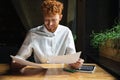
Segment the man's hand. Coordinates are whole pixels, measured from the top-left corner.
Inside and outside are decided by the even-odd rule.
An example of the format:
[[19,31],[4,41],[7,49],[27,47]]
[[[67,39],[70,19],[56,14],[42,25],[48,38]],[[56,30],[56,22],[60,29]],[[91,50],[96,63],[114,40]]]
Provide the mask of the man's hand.
[[79,59],[76,63],[69,64],[72,68],[77,69],[81,67],[83,65],[84,61],[83,59]]
[[24,67],[26,66],[24,65],[20,65],[22,64],[16,63],[14,60],[13,62],[12,60],[11,65],[10,67],[11,71],[16,72],[20,72],[20,70]]

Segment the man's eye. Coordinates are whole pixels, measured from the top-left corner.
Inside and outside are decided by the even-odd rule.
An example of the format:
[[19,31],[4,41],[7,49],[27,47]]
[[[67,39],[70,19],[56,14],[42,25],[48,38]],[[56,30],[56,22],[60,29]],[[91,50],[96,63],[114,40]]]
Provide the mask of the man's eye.
[[51,20],[54,22],[57,20],[55,19]]
[[50,20],[45,20],[45,22],[48,22]]
[[47,21],[49,20],[44,20]]

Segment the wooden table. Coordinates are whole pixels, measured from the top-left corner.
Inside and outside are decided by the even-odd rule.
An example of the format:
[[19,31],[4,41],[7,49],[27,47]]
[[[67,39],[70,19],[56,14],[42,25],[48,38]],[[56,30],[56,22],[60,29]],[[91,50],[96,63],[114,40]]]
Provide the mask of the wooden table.
[[[36,68],[34,67],[28,66],[23,69],[22,68],[22,73],[24,70],[24,73],[18,74],[14,74],[2,75],[0,76],[0,80],[116,80],[113,76],[97,65],[95,64],[93,65],[96,65],[96,69],[94,73],[90,73],[76,72],[72,73],[64,71],[63,68],[66,66],[63,64],[44,64],[40,65],[43,66],[47,68],[47,69]],[[0,72],[1,74],[5,72],[5,71],[10,68],[8,66],[4,64],[0,64]]]

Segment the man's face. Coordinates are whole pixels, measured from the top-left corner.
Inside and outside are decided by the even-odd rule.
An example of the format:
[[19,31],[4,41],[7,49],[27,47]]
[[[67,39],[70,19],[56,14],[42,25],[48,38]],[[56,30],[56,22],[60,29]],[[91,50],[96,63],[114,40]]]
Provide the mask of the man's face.
[[45,26],[47,29],[47,30],[51,32],[55,32],[61,19],[62,19],[62,15],[56,14],[54,15],[45,15],[44,18],[44,22]]

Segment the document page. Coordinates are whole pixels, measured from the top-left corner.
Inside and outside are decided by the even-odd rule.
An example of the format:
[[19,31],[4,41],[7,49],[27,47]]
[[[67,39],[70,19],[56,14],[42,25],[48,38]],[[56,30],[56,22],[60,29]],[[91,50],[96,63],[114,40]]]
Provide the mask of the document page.
[[58,64],[63,63],[65,64],[74,63],[80,58],[81,52],[76,52],[78,53],[65,55],[59,56],[52,56],[48,58],[48,63]]
[[15,56],[10,55],[12,56],[11,57],[13,60],[14,61],[17,63],[21,64],[22,65],[33,66],[37,67],[41,67],[42,69],[42,66],[40,64],[28,61],[19,57]]
[[[65,64],[74,63],[79,59],[81,52],[77,52],[79,53],[65,55],[59,56],[53,56],[49,57],[47,63],[50,64]],[[14,61],[17,63],[21,64],[22,65],[32,66],[44,68],[41,64],[36,63],[28,61],[17,56],[12,56],[11,54],[11,57],[13,60]]]

